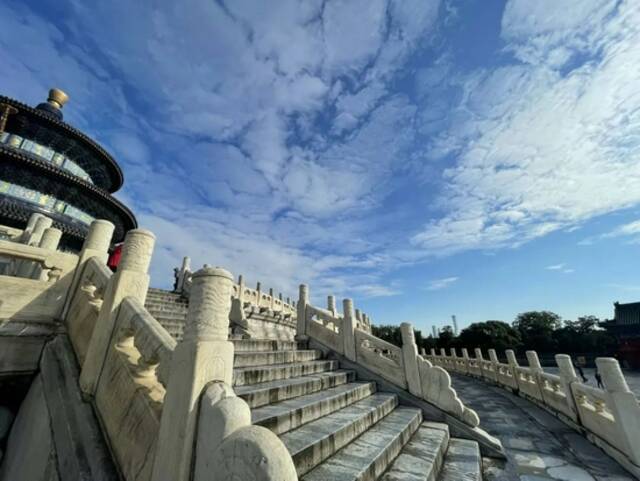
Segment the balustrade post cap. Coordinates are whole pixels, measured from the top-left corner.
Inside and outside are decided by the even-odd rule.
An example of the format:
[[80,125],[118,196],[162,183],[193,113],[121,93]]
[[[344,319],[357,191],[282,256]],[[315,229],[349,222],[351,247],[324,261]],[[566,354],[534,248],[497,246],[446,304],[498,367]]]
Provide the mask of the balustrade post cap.
[[203,267],[203,268],[195,272],[192,277],[193,280],[204,277],[221,277],[233,281],[233,276],[230,272],[225,269],[218,267]]
[[127,231],[125,238],[125,243],[127,238],[130,236],[145,236],[150,238],[155,241],[156,237],[154,233],[152,231],[142,228],[138,228]]
[[108,220],[104,219],[96,219],[91,222],[90,227],[94,225],[114,226],[114,224]]

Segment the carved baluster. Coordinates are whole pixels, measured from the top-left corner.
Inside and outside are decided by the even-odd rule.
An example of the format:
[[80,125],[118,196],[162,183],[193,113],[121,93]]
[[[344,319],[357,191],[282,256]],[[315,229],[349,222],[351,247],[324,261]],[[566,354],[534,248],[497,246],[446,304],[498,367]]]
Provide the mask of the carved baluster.
[[234,350],[234,344],[228,340],[229,316],[233,278],[228,271],[218,268],[206,268],[194,273],[192,287],[183,341],[176,346],[172,357],[170,373],[165,397],[152,476],[152,480],[157,481],[169,479],[173,481],[188,481],[191,475],[192,455],[197,417],[197,404],[203,388],[210,382],[222,382],[228,386],[232,386]]
[[112,339],[117,313],[123,298],[131,296],[144,305],[149,284],[148,270],[152,255],[155,238],[154,234],[144,229],[134,229],[127,233],[123,247],[121,260],[116,273],[112,275],[106,289],[102,306],[88,348],[85,360],[80,376],[80,385],[84,395],[94,396],[102,368]]
[[71,303],[76,294],[80,280],[82,276],[88,260],[93,257],[97,257],[102,264],[106,263],[108,256],[108,251],[114,229],[114,224],[105,220],[96,220],[91,223],[87,236],[84,241],[82,249],[80,253],[78,263],[70,289],[69,289],[63,312],[63,317],[66,321]]

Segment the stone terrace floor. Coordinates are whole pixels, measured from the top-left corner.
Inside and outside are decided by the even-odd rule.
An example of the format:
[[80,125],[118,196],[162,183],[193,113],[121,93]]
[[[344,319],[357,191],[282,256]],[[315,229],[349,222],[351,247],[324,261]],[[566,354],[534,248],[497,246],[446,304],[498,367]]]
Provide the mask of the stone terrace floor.
[[551,480],[574,481],[634,481],[633,477],[602,451],[552,415],[528,401],[499,388],[469,377],[452,374],[453,386],[466,404],[477,411],[481,420],[481,427],[502,441],[509,461],[505,467],[503,463],[485,459],[484,468],[484,481],[536,481]]

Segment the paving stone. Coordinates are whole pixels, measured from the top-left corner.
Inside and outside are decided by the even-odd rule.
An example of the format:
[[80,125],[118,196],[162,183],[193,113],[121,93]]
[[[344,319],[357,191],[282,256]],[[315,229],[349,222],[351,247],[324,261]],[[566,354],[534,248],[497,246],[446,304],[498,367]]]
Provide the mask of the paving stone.
[[474,441],[458,439],[450,439],[449,446],[445,459],[440,479],[440,481],[482,481],[481,462],[481,458],[478,444]]

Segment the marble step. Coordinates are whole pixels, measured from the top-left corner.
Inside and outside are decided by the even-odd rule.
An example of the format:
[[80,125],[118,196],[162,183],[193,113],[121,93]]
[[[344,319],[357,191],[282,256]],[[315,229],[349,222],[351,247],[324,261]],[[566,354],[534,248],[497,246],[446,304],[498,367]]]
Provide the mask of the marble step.
[[392,462],[420,425],[422,421],[422,414],[419,409],[404,407],[398,407],[359,437],[302,477],[300,481],[376,481]]
[[242,398],[253,408],[290,399],[324,390],[350,382],[356,381],[355,371],[341,370],[332,371],[299,377],[243,386],[238,386],[234,389],[237,395]]
[[188,303],[188,299],[185,298],[178,294],[169,292],[161,292],[147,291],[146,299],[160,300],[164,301],[175,302],[179,302]]
[[388,393],[377,393],[342,409],[281,435],[280,438],[288,449],[292,456],[298,476],[302,476],[356,438],[396,408],[398,401],[396,395]]
[[292,378],[330,371],[335,371],[339,366],[338,361],[332,360],[318,360],[305,362],[284,364],[267,366],[258,366],[238,368],[234,368],[234,386],[240,386]]
[[186,313],[182,314],[174,313],[164,313],[166,312],[158,313],[159,312],[154,313],[153,311],[149,311],[156,320],[161,323],[164,322],[172,322],[184,324],[186,320],[187,315]]
[[449,442],[449,446],[445,456],[441,474],[437,481],[482,481],[482,461],[478,443],[476,441],[453,438]]
[[390,467],[379,480],[382,481],[436,481],[442,468],[444,456],[450,439],[448,426],[446,424],[431,422],[426,422],[421,425],[401,451]]
[[234,358],[234,367],[262,366],[279,364],[305,362],[317,360],[322,358],[322,352],[317,350],[290,350],[288,351],[269,351],[247,352],[236,352]]
[[173,313],[177,313],[186,314],[188,310],[188,305],[184,304],[171,304],[167,303],[145,302],[145,308],[149,311]]
[[252,410],[252,422],[267,428],[277,434],[282,434],[314,420],[325,416],[372,395],[376,392],[376,384],[372,382],[355,382],[342,385],[329,389],[273,404]]
[[253,352],[276,351],[288,351],[306,348],[305,343],[298,343],[294,341],[273,340],[267,339],[243,339],[234,341],[235,352],[244,352],[249,351]]

